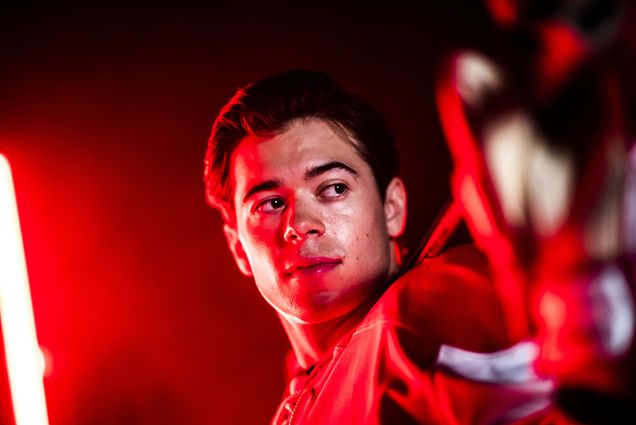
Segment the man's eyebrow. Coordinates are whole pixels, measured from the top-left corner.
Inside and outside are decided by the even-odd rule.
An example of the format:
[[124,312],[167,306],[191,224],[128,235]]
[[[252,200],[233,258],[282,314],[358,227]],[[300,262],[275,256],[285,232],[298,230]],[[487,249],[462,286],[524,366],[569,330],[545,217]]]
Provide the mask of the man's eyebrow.
[[280,181],[276,180],[268,180],[255,185],[249,189],[243,199],[243,203],[248,199],[254,195],[259,192],[271,190],[281,187]]
[[358,177],[358,172],[344,163],[337,161],[331,161],[324,164],[312,167],[307,170],[305,174],[305,180],[309,180],[313,178],[321,175],[333,169],[340,169],[345,171],[354,176]]

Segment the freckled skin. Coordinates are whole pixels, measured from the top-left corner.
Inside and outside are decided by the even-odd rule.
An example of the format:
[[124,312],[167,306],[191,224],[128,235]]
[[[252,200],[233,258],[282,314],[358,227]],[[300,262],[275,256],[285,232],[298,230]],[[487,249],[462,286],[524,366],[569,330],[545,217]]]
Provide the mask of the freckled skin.
[[[392,253],[384,207],[370,167],[359,155],[353,146],[323,121],[315,119],[293,121],[286,132],[267,139],[252,137],[243,139],[231,157],[237,234],[240,245],[235,257],[243,256],[261,294],[282,316],[299,323],[320,323],[343,316],[370,299],[396,267]],[[288,273],[289,266],[307,257],[322,257],[335,261],[332,265],[302,273]],[[306,170],[336,160],[356,171],[355,175],[338,167],[308,179]],[[276,181],[277,185],[245,199],[249,189],[265,181]]]

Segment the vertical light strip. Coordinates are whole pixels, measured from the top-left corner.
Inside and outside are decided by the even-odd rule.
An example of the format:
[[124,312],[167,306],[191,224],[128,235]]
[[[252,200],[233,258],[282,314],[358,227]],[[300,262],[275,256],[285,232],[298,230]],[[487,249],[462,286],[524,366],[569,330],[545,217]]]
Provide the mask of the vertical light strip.
[[9,381],[11,392],[16,425],[48,425],[48,420],[43,381],[43,369],[41,353],[38,345],[30,291],[11,170],[7,159],[0,153],[0,312]]

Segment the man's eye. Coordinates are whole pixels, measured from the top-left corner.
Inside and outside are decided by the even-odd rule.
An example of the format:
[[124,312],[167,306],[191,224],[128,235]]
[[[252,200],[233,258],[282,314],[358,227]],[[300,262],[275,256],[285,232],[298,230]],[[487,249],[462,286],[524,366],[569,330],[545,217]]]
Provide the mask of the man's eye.
[[349,189],[347,185],[343,183],[337,183],[327,186],[321,190],[320,195],[325,199],[329,200],[333,200],[341,198]]
[[261,202],[256,206],[255,211],[265,213],[273,212],[283,207],[285,204],[283,200],[279,198],[271,198]]

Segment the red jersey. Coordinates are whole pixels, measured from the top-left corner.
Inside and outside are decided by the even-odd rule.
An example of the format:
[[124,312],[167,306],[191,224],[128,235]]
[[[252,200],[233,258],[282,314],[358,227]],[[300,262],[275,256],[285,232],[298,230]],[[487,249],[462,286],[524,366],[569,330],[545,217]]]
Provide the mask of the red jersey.
[[537,354],[536,345],[529,340],[511,342],[505,335],[504,318],[500,300],[489,277],[487,259],[473,246],[461,246],[417,266],[392,284],[358,325],[340,340],[328,355],[306,370],[297,368],[289,382],[284,398],[272,424],[395,424],[410,423],[433,424],[496,424],[516,422],[532,423],[534,418],[540,419],[548,407],[553,384],[535,375],[531,365]]

